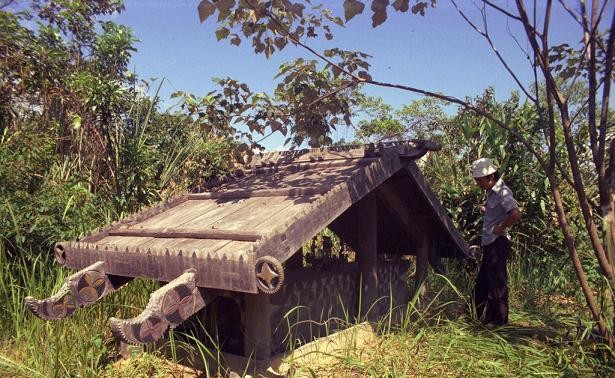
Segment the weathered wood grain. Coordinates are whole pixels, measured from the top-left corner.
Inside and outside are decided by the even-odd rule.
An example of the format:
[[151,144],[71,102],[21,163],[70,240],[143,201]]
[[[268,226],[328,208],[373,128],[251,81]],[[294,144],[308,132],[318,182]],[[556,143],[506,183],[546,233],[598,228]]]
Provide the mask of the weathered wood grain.
[[188,239],[217,239],[235,241],[241,241],[254,242],[261,239],[261,235],[258,232],[226,230],[215,229],[205,230],[189,230],[178,228],[168,228],[166,229],[129,229],[111,230],[109,233],[110,236],[138,236],[158,238],[166,238],[177,239],[181,238]]
[[264,235],[262,240],[255,244],[254,251],[259,255],[265,252],[283,262],[308,240],[319,231],[330,223],[352,205],[403,167],[403,163],[395,151],[389,153],[385,151],[380,159],[366,167],[353,173],[350,178],[328,193],[322,196],[308,206],[303,213],[297,215],[281,224],[268,235]]

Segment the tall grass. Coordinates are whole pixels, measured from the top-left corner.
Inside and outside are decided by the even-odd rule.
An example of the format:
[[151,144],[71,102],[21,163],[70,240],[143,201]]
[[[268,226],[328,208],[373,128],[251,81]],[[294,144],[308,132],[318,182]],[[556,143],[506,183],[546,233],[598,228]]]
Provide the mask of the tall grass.
[[[555,295],[546,290],[551,279],[543,274],[526,258],[531,251],[526,250],[510,264],[511,310],[510,324],[495,331],[487,330],[466,310],[474,278],[454,262],[448,265],[448,276],[431,275],[427,283],[431,294],[426,298],[415,297],[402,311],[401,321],[394,321],[393,313],[399,310],[389,302],[388,314],[376,323],[377,337],[361,348],[351,346],[326,357],[327,364],[312,363],[308,366],[295,365],[293,370],[300,376],[426,377],[433,376],[469,377],[488,376],[516,377],[583,376],[604,376],[615,374],[615,369],[605,355],[611,352],[599,343],[587,339],[588,333],[577,329],[577,323],[586,321],[581,312],[572,312],[569,307],[582,308],[575,298],[563,295],[557,299],[570,301],[563,303],[543,299]],[[109,316],[128,317],[136,315],[147,303],[149,293],[155,290],[156,283],[137,280],[89,308],[81,309],[71,318],[56,322],[44,322],[29,313],[22,301],[27,294],[45,298],[59,288],[68,272],[54,264],[49,257],[25,252],[10,258],[0,243],[0,372],[0,376],[33,377],[100,377],[164,376],[170,369],[161,357],[164,353],[169,358],[199,366],[208,377],[226,373],[217,366],[224,360],[216,335],[172,332],[169,341],[158,349],[149,348],[148,353],[130,364],[114,365],[119,356],[107,323]],[[349,317],[349,309],[342,309],[342,318],[328,318],[326,313],[314,321],[316,327],[325,324],[326,332],[334,332],[341,327],[356,324],[362,319]],[[289,330],[300,325],[292,323],[293,316],[290,311],[285,318]],[[292,351],[295,340],[288,340]]]

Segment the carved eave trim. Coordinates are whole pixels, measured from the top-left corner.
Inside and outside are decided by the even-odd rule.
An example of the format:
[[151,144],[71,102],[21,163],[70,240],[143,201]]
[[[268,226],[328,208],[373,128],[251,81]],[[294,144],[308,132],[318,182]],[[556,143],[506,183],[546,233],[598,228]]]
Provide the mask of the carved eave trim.
[[196,282],[199,287],[218,288],[253,293],[257,293],[256,279],[253,274],[255,259],[254,253],[249,250],[243,251],[235,251],[231,254],[214,251],[185,250],[168,248],[162,249],[150,248],[144,249],[127,247],[122,249],[112,246],[81,242],[63,242],[56,245],[56,251],[60,248],[63,252],[63,265],[75,269],[81,269],[98,261],[105,261],[107,269],[107,273],[120,276],[148,278],[167,282],[172,280],[188,269],[196,269]]

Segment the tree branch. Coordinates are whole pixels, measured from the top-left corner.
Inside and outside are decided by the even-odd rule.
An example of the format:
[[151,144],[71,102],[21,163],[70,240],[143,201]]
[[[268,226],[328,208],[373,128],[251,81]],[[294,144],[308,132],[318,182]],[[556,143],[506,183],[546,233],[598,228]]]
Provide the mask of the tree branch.
[[[602,169],[599,173],[599,180],[600,202],[603,207],[609,203],[610,199],[610,192],[608,180],[610,179],[606,174],[604,163],[606,140],[607,128],[609,109],[610,93],[612,82],[611,78],[613,73],[614,58],[615,50],[615,15],[613,15],[610,28],[608,43],[605,60],[605,67],[602,100],[599,125],[598,148],[598,155]],[[612,156],[609,163],[612,168],[615,163]],[[611,149],[614,147],[612,143]]]
[[488,0],[483,0],[484,3],[497,10],[509,17],[518,21],[522,21],[520,17],[511,13],[508,11],[500,7]]
[[484,32],[479,29],[466,15],[458,6],[455,0],[450,0],[453,5],[457,11],[461,16],[475,31],[486,39],[490,46],[492,50],[496,55],[500,62],[511,76],[523,92],[532,102],[536,102],[536,99],[529,93],[513,71],[495,46],[487,30],[487,24],[484,12],[483,15],[483,19],[485,30]]

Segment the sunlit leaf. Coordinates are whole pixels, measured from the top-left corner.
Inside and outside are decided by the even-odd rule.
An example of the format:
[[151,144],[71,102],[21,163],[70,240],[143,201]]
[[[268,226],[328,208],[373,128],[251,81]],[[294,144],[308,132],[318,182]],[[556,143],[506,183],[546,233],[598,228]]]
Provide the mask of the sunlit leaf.
[[79,115],[76,115],[73,119],[71,124],[73,129],[76,130],[80,128],[81,126],[82,119],[81,118]]
[[215,7],[211,2],[210,0],[202,0],[198,6],[198,10],[200,22],[204,22],[207,18],[213,14],[216,8]]
[[371,10],[374,12],[372,16],[372,27],[376,27],[380,25],[386,21],[387,17],[387,13],[386,9],[389,4],[389,0],[374,0],[371,6]]
[[422,16],[426,15],[425,14],[425,9],[426,9],[428,4],[425,2],[420,2],[412,6],[411,10],[413,14],[419,14]]
[[287,39],[284,37],[277,37],[276,39],[275,37],[274,43],[278,50],[282,50],[286,45],[287,43]]
[[346,21],[348,21],[358,14],[362,14],[364,10],[365,6],[361,1],[355,0],[345,0],[344,3],[344,7],[345,17]]
[[215,33],[217,40],[219,41],[225,38],[229,35],[230,31],[228,28],[224,27],[217,29]]
[[409,9],[409,0],[395,0],[393,4],[392,3],[393,8],[397,11],[403,12],[407,12]]
[[235,5],[235,0],[217,0],[215,3],[215,7],[217,8],[219,12],[218,21],[222,21],[228,17],[230,13],[230,9]]

